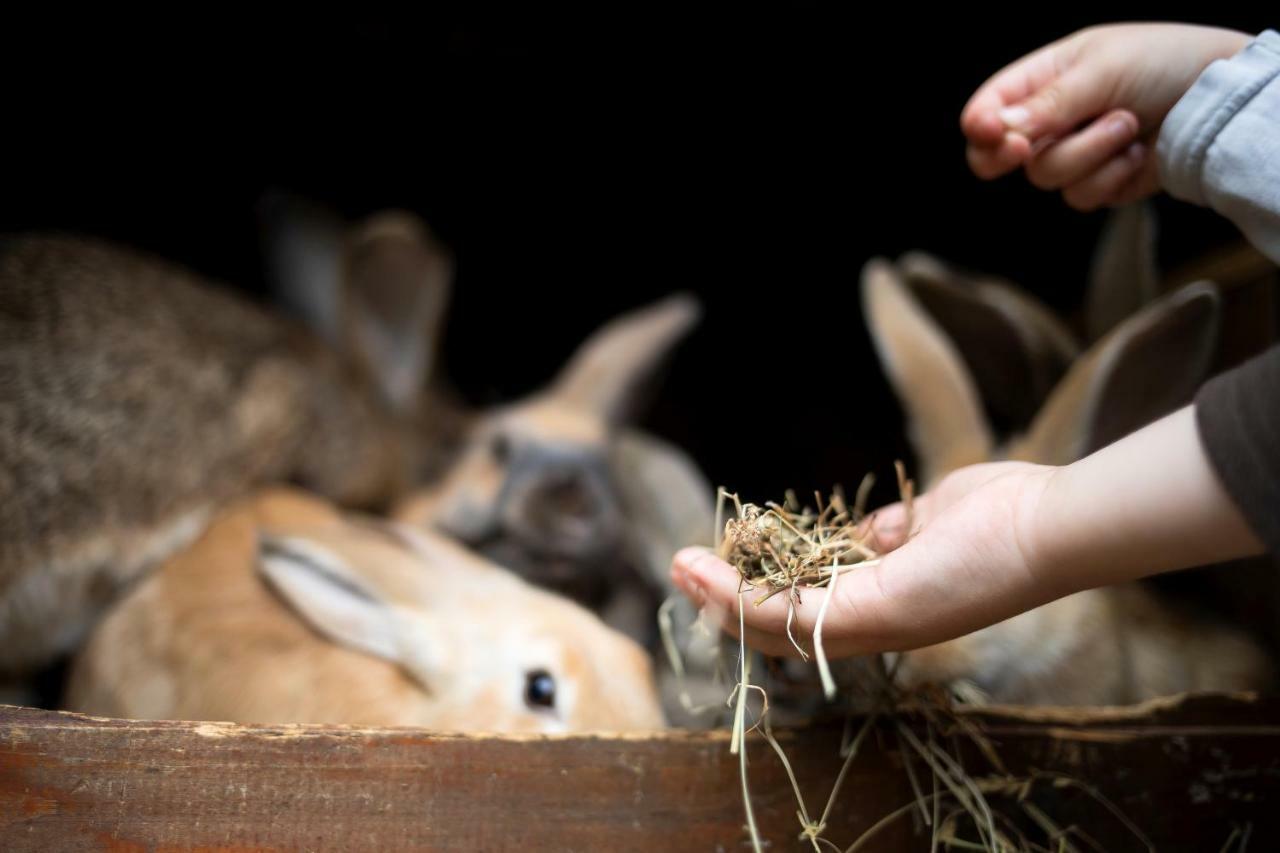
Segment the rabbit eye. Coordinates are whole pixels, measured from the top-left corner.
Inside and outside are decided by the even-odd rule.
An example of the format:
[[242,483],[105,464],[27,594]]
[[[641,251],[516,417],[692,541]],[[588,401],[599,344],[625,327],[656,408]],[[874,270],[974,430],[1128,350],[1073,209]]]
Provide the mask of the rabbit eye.
[[530,708],[555,708],[555,681],[552,675],[544,670],[533,670],[526,675],[525,702]]
[[511,454],[511,443],[509,438],[505,434],[497,433],[490,440],[489,451],[493,458],[500,464],[507,462]]

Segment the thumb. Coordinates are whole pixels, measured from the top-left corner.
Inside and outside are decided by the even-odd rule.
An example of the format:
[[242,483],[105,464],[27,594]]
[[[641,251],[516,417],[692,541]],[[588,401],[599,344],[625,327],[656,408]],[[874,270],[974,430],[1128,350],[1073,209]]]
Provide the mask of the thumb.
[[1033,143],[1042,139],[1053,138],[1067,133],[1077,126],[1108,108],[1108,88],[1102,72],[1096,64],[1074,66],[1022,100],[1004,107],[999,112],[999,118],[1009,130],[1021,134]]

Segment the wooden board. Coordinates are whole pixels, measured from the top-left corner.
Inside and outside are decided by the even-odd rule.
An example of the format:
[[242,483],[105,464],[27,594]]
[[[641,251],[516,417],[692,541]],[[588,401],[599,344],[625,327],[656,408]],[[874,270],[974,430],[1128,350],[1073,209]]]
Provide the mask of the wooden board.
[[[420,730],[121,721],[0,705],[0,847],[6,850],[175,850],[394,849],[537,850],[747,850],[738,768],[724,733],[663,732],[645,736],[525,738],[436,735]],[[1097,785],[1162,850],[1219,850],[1236,827],[1250,833],[1249,850],[1280,849],[1280,707],[1243,698],[1200,697],[1107,711],[992,709],[964,715],[984,730],[1013,774],[1033,768],[1070,774]],[[825,836],[844,847],[875,821],[913,799],[894,730],[882,722],[853,765]],[[760,737],[750,739],[750,780],[759,824],[771,851],[813,849],[799,841],[794,796],[779,761]],[[819,812],[841,764],[837,752],[843,726],[834,724],[779,733],[812,811]],[[1113,815],[1073,787],[1033,786],[1031,798],[1063,825],[1076,823],[1109,850],[1146,849]],[[928,834],[913,834],[909,816],[893,824],[868,850],[928,850]],[[975,776],[987,771],[977,750],[965,749],[965,765]]]

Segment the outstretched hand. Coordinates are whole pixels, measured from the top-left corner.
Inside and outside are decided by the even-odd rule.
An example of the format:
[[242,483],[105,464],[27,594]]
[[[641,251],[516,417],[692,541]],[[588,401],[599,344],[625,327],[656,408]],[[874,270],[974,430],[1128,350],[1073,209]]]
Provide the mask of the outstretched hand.
[[[907,538],[906,509],[901,502],[882,509],[872,517],[873,543],[886,556],[877,564],[844,572],[837,583],[822,626],[825,653],[832,658],[883,651],[915,648],[964,634],[1057,597],[1054,586],[1037,577],[1029,520],[1054,468],[1023,463],[1005,462],[971,466],[955,472],[913,503],[913,536]],[[724,628],[737,635],[740,578],[737,570],[704,548],[689,548],[675,555],[671,578],[695,603],[726,613]],[[763,592],[743,587],[743,620],[748,644],[770,655],[797,655],[786,632],[788,597],[774,596],[756,607],[753,603]],[[802,643],[811,635],[826,591],[803,590],[794,614],[793,632]]]
[[[1198,437],[1193,408],[1186,407],[1066,467],[1014,462],[986,463],[955,470],[915,502],[909,537],[905,506],[896,503],[877,512],[871,522],[883,557],[878,564],[846,570],[833,591],[803,588],[794,613],[793,632],[802,644],[811,638],[824,597],[831,596],[823,624],[823,647],[829,658],[918,648],[955,638],[1074,592],[1172,570],[1261,554],[1263,545],[1217,480]],[[735,569],[705,549],[680,550],[673,561],[671,578],[697,604],[723,614],[723,627],[736,635],[739,623],[740,577]],[[789,601],[777,595],[755,606],[762,593],[748,588],[741,595],[746,643],[766,653],[781,656],[797,654],[786,632]]]
[[981,178],[992,179],[1022,167],[1035,187],[1061,191],[1068,205],[1083,210],[1130,202],[1159,191],[1160,185],[1153,145],[1165,116],[1211,62],[1236,54],[1252,37],[1226,29],[1176,24],[1125,24],[1088,28],[1042,48],[1012,63],[984,83],[966,104],[961,117],[970,167]]

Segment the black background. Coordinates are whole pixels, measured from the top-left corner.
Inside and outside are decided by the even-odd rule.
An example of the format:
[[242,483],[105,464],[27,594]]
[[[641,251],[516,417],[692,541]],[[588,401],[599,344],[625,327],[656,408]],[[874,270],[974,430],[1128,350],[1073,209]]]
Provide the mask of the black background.
[[[1016,178],[984,185],[966,171],[957,114],[971,91],[1004,63],[1088,23],[1181,14],[1168,4],[1078,4],[940,14],[902,3],[855,11],[790,5],[756,13],[738,5],[698,12],[535,15],[469,7],[469,12],[351,10],[272,17],[204,13],[11,18],[0,36],[6,84],[0,228],[62,228],[108,236],[155,251],[260,295],[263,275],[252,205],[264,190],[278,186],[318,199],[353,217],[387,206],[411,207],[427,219],[457,255],[457,288],[445,344],[446,371],[469,398],[484,403],[518,396],[546,381],[585,335],[607,317],[677,289],[698,293],[707,311],[702,328],[681,348],[646,424],[693,450],[711,478],[756,499],[856,482],[868,468],[887,475],[894,457],[908,457],[899,410],[874,361],[858,308],[857,276],[866,258],[920,247],[968,265],[1010,276],[1064,312],[1076,308],[1101,215],[1080,215]],[[1163,261],[1171,265],[1235,235],[1213,215],[1165,201],[1160,204]],[[1268,25],[1256,4],[1220,3],[1186,10],[1180,17],[1256,31]]]

